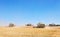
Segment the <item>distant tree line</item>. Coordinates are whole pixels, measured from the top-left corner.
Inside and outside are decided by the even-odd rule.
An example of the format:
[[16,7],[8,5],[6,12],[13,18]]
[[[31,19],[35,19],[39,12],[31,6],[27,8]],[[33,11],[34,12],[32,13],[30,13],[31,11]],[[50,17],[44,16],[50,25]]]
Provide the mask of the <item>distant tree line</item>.
[[[46,25],[42,23],[38,23],[37,26],[34,26],[31,24],[26,24],[26,26],[33,26],[34,29],[35,28],[45,28]],[[51,27],[54,26],[60,26],[60,24],[56,24],[52,23],[52,24],[47,25]]]
[[33,26],[34,29],[35,28],[44,28],[45,26],[45,24],[39,23],[38,22],[37,26],[34,26],[31,24],[26,24],[26,26]]
[[[34,29],[35,28],[45,28],[46,25],[42,23],[38,23],[37,26],[34,26],[31,24],[26,24],[26,26],[33,26]],[[52,23],[52,24],[47,25],[52,27],[53,26],[60,26],[60,24],[56,24]],[[14,27],[16,25],[12,23],[11,24],[10,22],[9,27]]]
[[60,26],[60,24],[49,24],[49,26]]

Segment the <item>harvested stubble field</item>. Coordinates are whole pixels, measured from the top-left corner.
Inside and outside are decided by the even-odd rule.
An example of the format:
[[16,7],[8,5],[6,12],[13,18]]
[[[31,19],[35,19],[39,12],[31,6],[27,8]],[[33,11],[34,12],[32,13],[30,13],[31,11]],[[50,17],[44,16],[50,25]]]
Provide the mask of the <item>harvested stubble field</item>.
[[43,28],[34,28],[30,27],[32,28],[28,27],[0,27],[0,37],[60,37],[60,28],[58,27],[54,28],[56,27],[52,28],[54,27],[50,28],[51,27]]

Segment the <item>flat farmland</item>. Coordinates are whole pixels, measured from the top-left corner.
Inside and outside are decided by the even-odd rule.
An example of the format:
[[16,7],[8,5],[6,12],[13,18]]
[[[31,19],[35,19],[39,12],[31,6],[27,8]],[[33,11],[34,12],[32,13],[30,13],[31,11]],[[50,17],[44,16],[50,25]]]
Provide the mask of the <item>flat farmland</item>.
[[26,27],[0,27],[0,37],[60,37],[60,27],[50,27],[42,28],[38,28]]

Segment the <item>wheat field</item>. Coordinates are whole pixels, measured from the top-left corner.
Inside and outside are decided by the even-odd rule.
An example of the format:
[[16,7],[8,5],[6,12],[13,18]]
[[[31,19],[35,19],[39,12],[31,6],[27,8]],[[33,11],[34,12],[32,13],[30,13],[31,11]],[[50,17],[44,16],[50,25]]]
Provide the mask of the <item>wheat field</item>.
[[0,27],[0,37],[60,37],[60,28],[38,28],[26,27]]

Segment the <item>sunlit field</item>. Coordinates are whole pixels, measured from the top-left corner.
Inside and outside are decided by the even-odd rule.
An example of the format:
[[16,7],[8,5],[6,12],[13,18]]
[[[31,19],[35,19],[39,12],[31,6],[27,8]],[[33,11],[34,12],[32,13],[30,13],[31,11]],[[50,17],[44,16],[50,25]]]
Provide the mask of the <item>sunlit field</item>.
[[58,27],[53,27],[49,28],[51,27],[42,28],[38,28],[26,27],[0,27],[0,37],[60,37],[60,28]]

